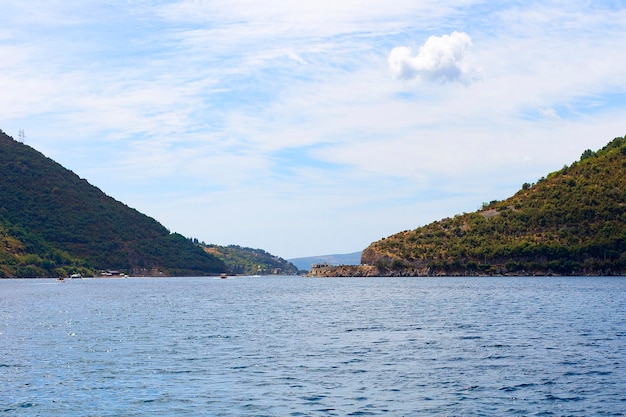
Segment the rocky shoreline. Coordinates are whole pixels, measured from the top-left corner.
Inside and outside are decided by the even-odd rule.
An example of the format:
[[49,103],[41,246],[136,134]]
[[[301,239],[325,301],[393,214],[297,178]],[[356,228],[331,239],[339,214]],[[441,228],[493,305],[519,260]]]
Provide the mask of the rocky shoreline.
[[[482,277],[495,276],[514,277],[518,276],[522,277],[526,276],[530,277],[535,276],[566,276],[549,270],[525,271],[526,270],[510,272],[504,270],[500,270],[491,272],[461,271],[447,272],[434,270],[428,267],[418,268],[410,268],[393,270],[385,269],[370,265],[344,265],[328,267],[315,273],[311,273],[306,276],[311,277],[329,278],[336,277]],[[576,276],[619,276],[624,275],[618,271],[606,270],[602,271],[586,271],[582,274],[576,274]]]

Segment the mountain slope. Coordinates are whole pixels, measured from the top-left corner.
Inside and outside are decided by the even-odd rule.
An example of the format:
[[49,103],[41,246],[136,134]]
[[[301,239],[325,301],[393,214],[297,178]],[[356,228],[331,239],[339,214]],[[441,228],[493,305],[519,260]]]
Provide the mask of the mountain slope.
[[226,272],[230,274],[247,275],[294,275],[298,273],[297,267],[284,259],[273,255],[261,249],[255,249],[233,245],[225,246],[201,244],[201,246],[206,252],[215,256],[226,264],[227,268]]
[[[202,275],[220,273],[225,267],[223,262],[210,255],[180,235],[171,233],[155,220],[115,200],[73,173],[30,147],[16,141],[0,131],[0,243],[3,239],[12,243],[0,247],[0,273],[6,276],[53,276],[80,268],[93,270],[108,269],[124,270],[135,274],[158,270],[167,275]],[[23,258],[31,254],[32,263],[28,264]]]
[[[505,201],[492,201],[477,212],[459,215],[429,224],[411,231],[405,231],[373,243],[363,251],[361,263],[375,267],[375,275],[476,275],[503,274],[626,275],[626,138],[616,138],[598,152],[585,151],[579,161],[550,174],[535,184],[524,184],[521,190]],[[347,273],[359,275],[358,270]]]

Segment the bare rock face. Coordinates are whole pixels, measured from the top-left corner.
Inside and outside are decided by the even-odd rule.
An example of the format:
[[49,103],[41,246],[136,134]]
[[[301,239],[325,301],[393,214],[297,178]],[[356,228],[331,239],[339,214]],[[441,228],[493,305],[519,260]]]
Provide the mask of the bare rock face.
[[373,277],[380,276],[380,272],[378,268],[374,266],[366,265],[360,265],[356,266],[341,266],[337,267],[335,271],[330,272],[336,274],[332,276],[345,277]]
[[379,257],[375,250],[370,246],[363,250],[361,257],[361,265],[375,265],[376,261]]

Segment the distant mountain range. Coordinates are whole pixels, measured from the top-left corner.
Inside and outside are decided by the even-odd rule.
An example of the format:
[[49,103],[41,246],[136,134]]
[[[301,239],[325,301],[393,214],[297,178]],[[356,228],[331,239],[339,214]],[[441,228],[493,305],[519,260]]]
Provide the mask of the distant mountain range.
[[361,262],[361,251],[352,253],[346,254],[321,255],[317,256],[305,257],[289,259],[291,263],[297,266],[299,270],[310,271],[312,263],[313,264],[327,263],[333,265],[359,265]]
[[316,272],[325,276],[418,276],[491,275],[626,275],[626,138],[618,137],[598,151],[587,150],[583,152],[580,160],[549,174],[534,184],[527,183],[513,196],[505,200],[486,202],[480,210],[443,219],[413,230],[406,230],[373,243],[362,252],[362,266],[334,268]]
[[257,249],[228,246],[208,245],[171,232],[155,220],[106,195],[100,190],[34,149],[17,141],[0,131],[0,277],[62,277],[77,273],[84,276],[97,275],[104,271],[150,276],[192,276],[221,274],[295,274],[298,270],[309,271],[312,264],[328,263],[337,266],[317,275],[336,276],[430,276],[477,275],[626,275],[626,138],[618,137],[598,151],[585,150],[579,160],[531,184],[527,183],[513,196],[505,200],[486,202],[481,210],[443,219],[413,230],[404,231],[372,243],[361,252],[295,258],[288,261]]

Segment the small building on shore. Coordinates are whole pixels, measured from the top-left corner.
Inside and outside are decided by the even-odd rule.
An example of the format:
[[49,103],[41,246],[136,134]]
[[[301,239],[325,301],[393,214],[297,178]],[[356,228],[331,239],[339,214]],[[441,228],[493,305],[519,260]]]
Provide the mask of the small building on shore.
[[307,275],[312,276],[324,276],[327,272],[337,267],[325,262],[324,263],[320,263],[312,264],[311,267],[311,272]]

